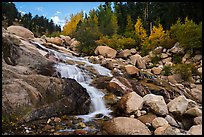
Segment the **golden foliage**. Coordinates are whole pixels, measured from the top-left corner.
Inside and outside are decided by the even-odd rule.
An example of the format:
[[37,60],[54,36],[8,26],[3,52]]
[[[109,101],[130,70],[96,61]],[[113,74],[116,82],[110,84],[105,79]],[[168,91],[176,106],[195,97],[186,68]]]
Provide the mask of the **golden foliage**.
[[77,25],[81,20],[82,22],[83,16],[83,12],[79,13],[75,14],[77,15],[71,15],[70,21],[69,21],[64,25],[63,30],[63,34],[66,35],[72,35],[74,31],[75,33],[77,26]]

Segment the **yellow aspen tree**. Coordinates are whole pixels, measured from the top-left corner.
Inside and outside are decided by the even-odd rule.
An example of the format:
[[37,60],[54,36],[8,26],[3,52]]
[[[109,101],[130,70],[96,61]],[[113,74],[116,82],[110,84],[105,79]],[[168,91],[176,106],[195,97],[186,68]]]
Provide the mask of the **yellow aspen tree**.
[[141,41],[141,43],[145,42],[145,41],[147,37],[146,30],[144,29],[140,18],[138,18],[134,27],[135,27],[136,36],[137,34],[138,36]]
[[149,39],[152,45],[154,46],[158,46],[159,43],[164,39],[166,35],[164,30],[163,29],[162,25],[160,24],[157,26],[159,27],[153,26],[153,28],[149,37]]
[[77,26],[77,25],[83,18],[83,13],[81,12],[79,13],[78,13],[75,15],[71,15],[70,20],[71,21],[66,21],[68,22],[64,25],[63,30],[63,34],[66,35],[72,35],[74,31],[75,33]]

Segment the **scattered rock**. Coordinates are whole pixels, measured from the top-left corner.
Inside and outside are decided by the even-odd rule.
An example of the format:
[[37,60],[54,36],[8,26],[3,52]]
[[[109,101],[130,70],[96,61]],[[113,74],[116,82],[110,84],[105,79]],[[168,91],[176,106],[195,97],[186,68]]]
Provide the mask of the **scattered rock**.
[[108,58],[115,58],[117,53],[117,51],[107,46],[99,46],[95,49],[94,53],[97,55],[101,55]]
[[189,134],[192,135],[202,135],[202,124],[198,125],[195,125],[191,127],[188,131]]
[[199,108],[195,107],[193,108],[191,108],[187,110],[184,114],[196,117],[198,116],[202,116],[202,112]]
[[146,65],[144,60],[143,59],[139,54],[135,54],[135,55],[130,56],[130,59],[133,65],[135,65],[137,68],[142,69],[146,69]]
[[202,124],[202,116],[197,116],[199,117],[196,117],[193,119],[195,124],[197,125]]
[[147,123],[152,123],[153,119],[155,119],[157,116],[155,114],[151,113],[147,113],[146,115],[141,116],[136,119],[140,120],[142,123],[146,124]]
[[132,65],[126,65],[125,68],[126,72],[131,75],[135,75],[136,73],[136,76],[139,76],[139,72],[140,70],[134,66]]
[[117,117],[115,118],[114,118],[109,121],[104,122],[102,130],[102,133],[105,135],[151,135],[151,133],[147,126],[138,120],[133,118],[125,117]]
[[165,121],[167,120],[162,117],[158,117],[156,118],[152,121],[152,125],[155,129],[159,127],[164,127],[162,126],[168,125],[168,121]]
[[144,104],[148,106],[153,110],[155,114],[161,115],[165,115],[169,113],[168,112],[167,106],[164,100],[163,96],[151,94],[148,94],[143,97],[144,103]]
[[157,75],[161,74],[162,69],[159,67],[154,67],[151,69],[153,73]]
[[143,98],[136,93],[135,92],[131,92],[129,93],[125,93],[127,94],[123,95],[121,99],[120,99],[118,104],[119,108],[121,108],[125,113],[129,114],[136,111],[141,109],[143,105]]
[[167,120],[169,124],[176,127],[180,127],[176,121],[172,116],[168,115],[166,115],[165,119]]
[[188,106],[188,101],[184,95],[182,95],[170,101],[167,105],[169,112],[175,113],[181,115],[185,112]]
[[126,50],[122,50],[122,51],[118,53],[117,57],[125,58],[125,59],[130,56],[131,56],[131,51],[128,49],[124,49]]

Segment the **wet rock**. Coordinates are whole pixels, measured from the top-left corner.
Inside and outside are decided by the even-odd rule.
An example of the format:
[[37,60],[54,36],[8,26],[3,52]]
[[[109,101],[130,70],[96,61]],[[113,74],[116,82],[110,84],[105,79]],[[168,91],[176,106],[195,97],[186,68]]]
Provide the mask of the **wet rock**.
[[9,26],[7,29],[8,31],[14,34],[22,37],[28,39],[29,38],[33,39],[34,38],[34,34],[29,30],[28,29],[21,26],[17,26],[11,25],[13,26]]
[[198,125],[195,125],[191,127],[188,131],[189,134],[192,135],[202,135],[202,124]]
[[162,117],[158,117],[156,118],[152,121],[152,125],[155,129],[159,127],[161,127],[167,125],[168,125],[168,121],[165,121],[167,120]]
[[163,96],[151,94],[148,94],[143,97],[144,103],[144,104],[148,106],[153,110],[155,114],[161,115],[165,115],[169,113],[168,112],[167,106],[164,100]]
[[105,101],[106,104],[115,104],[117,101],[118,100],[115,94],[111,93],[106,94],[104,97],[103,97]]
[[138,120],[133,118],[123,117],[117,117],[115,118],[114,118],[109,121],[104,122],[102,130],[102,133],[105,135],[151,135],[151,133],[147,126],[143,124],[143,123]]
[[131,93],[126,93],[126,94],[122,96],[121,100],[120,98],[118,105],[120,109],[121,108],[124,112],[128,114],[136,111],[141,109],[143,105],[143,98],[136,93],[134,92],[129,92]]
[[105,57],[111,58],[115,58],[117,53],[117,51],[107,46],[99,46],[95,49],[94,53],[97,55],[101,55]]
[[184,95],[182,95],[170,101],[167,105],[169,112],[174,113],[181,115],[185,112],[188,106],[188,101]]
[[133,65],[135,65],[137,68],[142,69],[146,69],[146,65],[144,60],[139,54],[135,54],[135,55],[130,56],[130,59]]

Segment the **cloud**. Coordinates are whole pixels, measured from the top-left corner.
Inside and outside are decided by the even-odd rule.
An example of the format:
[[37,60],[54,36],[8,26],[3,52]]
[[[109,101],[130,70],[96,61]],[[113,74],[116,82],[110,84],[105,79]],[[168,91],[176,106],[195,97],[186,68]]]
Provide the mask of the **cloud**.
[[60,14],[61,12],[60,11],[56,11],[56,14]]
[[19,10],[19,11],[21,14],[22,15],[26,14],[25,13],[24,11]]
[[45,11],[43,9],[43,7],[36,7],[36,10],[41,12]]
[[63,27],[65,24],[65,20],[61,20],[58,16],[55,16],[51,17],[51,18],[55,24],[62,26],[61,27],[62,30],[63,28]]

